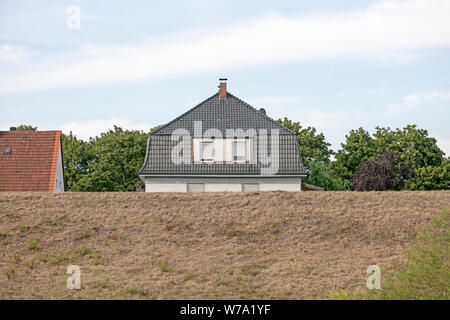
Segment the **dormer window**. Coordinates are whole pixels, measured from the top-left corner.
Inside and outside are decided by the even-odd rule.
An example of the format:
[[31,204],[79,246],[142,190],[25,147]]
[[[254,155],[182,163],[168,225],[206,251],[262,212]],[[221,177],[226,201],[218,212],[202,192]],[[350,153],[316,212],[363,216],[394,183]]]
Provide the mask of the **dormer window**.
[[194,158],[194,163],[226,163],[230,164],[235,163],[249,163],[252,159],[252,140],[243,138],[218,138],[214,139],[208,138],[194,138],[193,140]]

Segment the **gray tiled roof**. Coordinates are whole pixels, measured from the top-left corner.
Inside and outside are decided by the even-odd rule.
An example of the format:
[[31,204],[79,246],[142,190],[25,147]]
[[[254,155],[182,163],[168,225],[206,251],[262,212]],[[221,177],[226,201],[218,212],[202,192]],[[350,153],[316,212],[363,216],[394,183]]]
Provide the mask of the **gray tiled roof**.
[[[253,129],[258,133],[260,129],[265,129],[269,132],[274,129],[278,130],[280,136],[279,145],[279,169],[276,175],[305,175],[307,171],[301,162],[297,136],[293,132],[279,124],[240,99],[227,92],[227,99],[219,99],[218,93],[212,96],[172,121],[150,134],[147,143],[147,152],[145,160],[139,174],[144,175],[259,175],[263,166],[259,158],[257,163],[241,164],[176,164],[171,161],[171,154],[173,147],[181,142],[172,140],[170,135],[177,129],[184,129],[188,131],[190,136],[194,137],[194,121],[202,121],[202,133],[211,128],[219,129],[225,137],[227,129],[240,129],[244,130]],[[190,139],[185,139],[184,150],[191,151],[192,145]],[[264,141],[258,134],[255,138],[257,149]]]

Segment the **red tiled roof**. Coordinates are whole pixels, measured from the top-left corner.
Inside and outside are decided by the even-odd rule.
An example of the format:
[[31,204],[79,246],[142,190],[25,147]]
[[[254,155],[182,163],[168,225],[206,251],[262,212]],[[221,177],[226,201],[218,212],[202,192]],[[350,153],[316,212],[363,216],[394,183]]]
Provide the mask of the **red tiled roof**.
[[[0,191],[46,191],[53,192],[56,172],[59,149],[61,142],[62,131],[0,131]],[[6,152],[5,148],[9,148],[11,152]]]

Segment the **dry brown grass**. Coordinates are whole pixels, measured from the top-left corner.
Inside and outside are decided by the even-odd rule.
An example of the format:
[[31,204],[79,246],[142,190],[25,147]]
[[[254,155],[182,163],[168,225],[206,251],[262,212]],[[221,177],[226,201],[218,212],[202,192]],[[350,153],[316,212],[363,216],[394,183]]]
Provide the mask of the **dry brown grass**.
[[[380,265],[383,274],[394,272],[405,260],[405,252],[419,230],[443,207],[450,206],[450,191],[437,192],[384,192],[362,193],[340,192],[297,192],[186,194],[107,193],[75,193],[55,194],[33,193],[0,193],[0,299],[50,299],[95,298],[170,299],[223,299],[227,298],[286,299],[326,298],[341,288],[351,292],[365,289],[366,269],[371,264]],[[66,267],[71,264],[80,265],[82,275],[82,290],[68,290],[66,286]]]

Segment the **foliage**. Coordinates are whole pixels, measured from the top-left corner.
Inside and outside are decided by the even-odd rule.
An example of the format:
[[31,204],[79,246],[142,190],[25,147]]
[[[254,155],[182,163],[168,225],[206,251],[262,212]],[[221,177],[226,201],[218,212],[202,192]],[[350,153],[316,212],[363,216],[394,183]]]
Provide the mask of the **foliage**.
[[443,160],[444,153],[436,144],[436,139],[432,137],[428,137],[428,131],[424,129],[418,129],[416,125],[408,125],[402,129],[390,130],[390,128],[384,128],[376,127],[376,131],[373,135],[377,154],[382,154],[388,150],[392,150],[395,153],[400,156],[400,161],[404,163],[411,163],[414,168],[417,168],[429,166],[439,166]]
[[444,153],[436,144],[436,139],[428,136],[428,131],[423,129],[418,129],[416,125],[408,125],[402,129],[391,130],[389,127],[385,128],[377,127],[373,137],[367,131],[362,128],[350,131],[349,135],[346,135],[346,142],[342,144],[342,149],[336,152],[335,157],[336,160],[333,165],[335,171],[341,178],[350,180],[353,174],[355,174],[361,164],[369,160],[373,160],[376,156],[384,153],[389,150],[399,156],[399,162],[405,165],[410,165],[415,169],[430,166],[439,166],[444,159]]
[[311,127],[303,128],[299,122],[293,122],[285,117],[283,120],[279,119],[276,121],[280,124],[294,132],[297,136],[299,140],[300,149],[301,153],[302,161],[304,165],[308,166],[311,161],[321,161],[328,162],[330,161],[330,157],[334,152],[328,148],[332,145],[326,142],[323,133],[316,134],[316,129]]
[[70,131],[69,135],[63,134],[62,139],[63,147],[64,167],[64,171],[66,182],[66,189],[72,191],[74,190],[74,185],[85,175],[89,174],[89,167],[90,163],[94,158],[94,154],[88,142],[79,139],[74,135]]
[[[450,189],[449,175],[449,160],[445,160],[443,151],[437,146],[435,138],[428,136],[428,130],[420,129],[415,125],[408,125],[401,129],[392,130],[388,127],[376,127],[372,136],[364,129],[351,130],[346,137],[341,149],[334,154],[322,133],[318,133],[314,127],[302,127],[299,122],[294,122],[285,117],[276,121],[294,132],[298,138],[302,163],[309,168],[310,174],[306,182],[330,190],[347,190],[352,186],[361,190],[387,190],[404,188],[411,190],[427,190]],[[137,174],[143,162],[145,154],[147,134],[142,131],[124,130],[116,125],[113,129],[87,141],[79,139],[71,133],[62,135],[63,145],[64,169],[67,191],[133,191],[140,189],[143,185]],[[391,159],[396,163],[390,165],[387,158],[375,160],[377,156],[384,154],[389,151],[394,153]],[[17,127],[17,131],[37,130],[37,127],[23,124]],[[410,166],[415,172],[408,177],[409,171],[401,172]],[[161,126],[150,129],[151,133]],[[335,161],[329,160],[333,154]]]
[[13,266],[10,267],[4,271],[5,274],[8,280],[11,280],[14,275],[15,275],[16,271],[15,267]]
[[349,185],[343,179],[336,175],[334,171],[330,162],[318,161],[311,161],[309,164],[309,168],[310,174],[305,182],[313,185],[322,187],[326,190],[349,190]]
[[343,147],[335,153],[335,158],[337,160],[333,163],[335,170],[340,177],[344,179],[350,180],[351,176],[356,172],[360,164],[374,157],[376,154],[375,144],[373,139],[368,132],[361,127],[360,129],[350,131],[349,135],[346,135],[346,142],[340,145]]
[[443,299],[448,300],[450,298],[450,211],[448,208],[441,211],[440,215],[434,218],[430,226],[424,231],[418,235],[417,242],[408,255],[409,263],[398,272],[386,280],[383,286],[380,294],[372,293],[372,296],[381,299]]
[[398,190],[402,188],[406,179],[413,175],[413,171],[410,164],[400,163],[400,157],[391,151],[387,151],[381,155],[378,155],[374,160],[370,160],[365,162],[360,165],[357,173],[352,176],[352,185],[355,190],[360,191],[373,191]]
[[33,127],[32,125],[24,125],[22,124],[17,127],[16,128],[17,131],[36,131],[37,129],[37,127]]
[[125,130],[114,125],[114,129],[101,134],[100,137],[91,138],[88,144],[89,153],[86,174],[82,174],[76,182],[72,185],[71,190],[76,191],[134,191],[143,184],[138,176],[138,171],[142,165],[145,156],[147,133],[140,131],[133,131]]
[[431,166],[423,167],[415,169],[415,173],[414,177],[406,181],[406,188],[410,190],[450,190],[450,160],[447,159],[442,162],[440,166]]
[[382,282],[381,290],[368,290],[362,293],[349,293],[343,290],[332,295],[331,299],[342,300],[363,300],[372,299],[395,300],[450,300],[450,208],[442,209],[440,214],[433,219],[431,224],[425,230],[418,234],[416,242],[408,254],[408,263],[398,271],[387,276],[386,280]]
[[27,241],[27,246],[29,250],[35,250],[37,249],[36,240],[35,240],[31,238],[30,237]]
[[[67,190],[74,191],[88,191],[92,192],[111,191],[135,191],[143,186],[138,174],[138,172],[142,165],[144,160],[146,148],[146,141],[149,134],[136,130],[124,130],[120,127],[114,126],[114,128],[86,142],[78,139],[72,133],[63,136],[64,160]],[[150,129],[150,133],[160,127]]]

